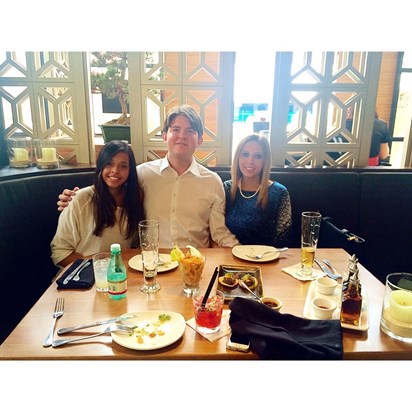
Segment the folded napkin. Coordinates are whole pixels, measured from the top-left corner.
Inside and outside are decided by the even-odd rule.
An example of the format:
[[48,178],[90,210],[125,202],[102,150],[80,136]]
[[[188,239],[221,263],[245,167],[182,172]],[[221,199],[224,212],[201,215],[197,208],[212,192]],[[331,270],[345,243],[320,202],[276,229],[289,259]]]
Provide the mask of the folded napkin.
[[196,329],[196,324],[195,319],[194,317],[190,319],[186,322],[188,326],[189,326],[201,335],[207,339],[211,342],[213,342],[229,334],[230,332],[229,320],[230,310],[224,309],[222,315],[221,325],[220,330],[214,333],[205,334]]
[[250,347],[261,359],[268,360],[340,360],[343,356],[341,324],[339,320],[311,320],[300,318],[290,314],[282,314],[254,300],[236,297],[229,303],[230,315],[229,323],[233,334],[250,341]]
[[67,284],[63,284],[64,280],[77,269],[77,268],[85,259],[79,259],[74,262],[68,270],[64,272],[64,273],[59,279],[55,280],[58,285],[57,289],[87,289],[93,286],[95,281],[94,276],[93,265],[90,258],[91,263],[80,271],[79,275],[80,279],[79,281],[74,281],[73,278],[69,280]]
[[315,279],[318,277],[323,277],[324,273],[321,271],[313,268],[312,276],[308,277],[302,276],[297,272],[301,269],[301,264],[300,263],[284,268],[280,269],[284,272],[299,280],[304,281],[310,281]]

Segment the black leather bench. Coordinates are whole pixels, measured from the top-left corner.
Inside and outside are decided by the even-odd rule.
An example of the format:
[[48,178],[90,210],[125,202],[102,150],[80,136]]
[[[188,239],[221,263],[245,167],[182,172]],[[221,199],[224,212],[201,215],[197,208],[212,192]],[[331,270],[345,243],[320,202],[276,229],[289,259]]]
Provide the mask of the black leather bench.
[[[339,228],[345,228],[367,240],[358,253],[359,261],[380,280],[384,282],[387,274],[396,271],[412,271],[408,253],[412,248],[412,170],[392,171],[376,171],[367,168],[358,170],[346,169],[272,169],[271,178],[287,186],[291,197],[293,226],[292,237],[289,247],[300,247],[300,216],[304,210],[316,210],[332,219],[332,223]],[[56,230],[59,213],[56,206],[57,196],[65,188],[82,187],[92,184],[94,169],[70,172],[64,170],[47,173],[43,171],[40,175],[0,178],[0,259],[1,265],[0,280],[4,291],[0,300],[1,343],[47,288],[57,272],[50,258],[50,242]],[[230,168],[218,167],[214,169],[224,181],[230,178]],[[319,247],[331,246],[321,229]]]

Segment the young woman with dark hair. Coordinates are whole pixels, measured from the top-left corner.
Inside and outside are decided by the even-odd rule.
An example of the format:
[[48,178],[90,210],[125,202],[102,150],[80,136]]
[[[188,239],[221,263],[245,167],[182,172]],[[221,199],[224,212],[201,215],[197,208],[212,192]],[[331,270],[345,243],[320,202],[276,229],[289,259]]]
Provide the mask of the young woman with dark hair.
[[64,266],[78,259],[102,251],[109,251],[111,243],[121,243],[122,249],[130,248],[138,226],[138,222],[144,218],[141,193],[136,170],[136,161],[132,150],[127,143],[120,141],[113,141],[106,144],[101,150],[97,160],[96,169],[93,186],[86,187],[77,191],[76,196],[67,208],[60,215],[56,233],[51,243],[52,259],[56,265]]

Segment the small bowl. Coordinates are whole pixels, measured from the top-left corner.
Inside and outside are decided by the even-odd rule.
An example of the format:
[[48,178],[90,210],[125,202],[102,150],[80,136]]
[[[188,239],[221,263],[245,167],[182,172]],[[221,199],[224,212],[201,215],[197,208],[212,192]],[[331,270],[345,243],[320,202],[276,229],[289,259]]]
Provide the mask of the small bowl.
[[337,287],[338,283],[337,281],[326,276],[322,277],[320,277],[316,279],[316,283],[317,289],[318,292],[324,295],[333,295],[336,287]]
[[325,320],[327,319],[331,319],[334,312],[337,306],[336,302],[330,299],[326,298],[317,298],[313,299],[312,304],[314,310],[315,316],[319,319]]
[[281,300],[277,298],[268,296],[266,296],[261,298],[262,303],[263,303],[267,306],[277,311],[280,311],[281,307],[282,309],[283,304]]

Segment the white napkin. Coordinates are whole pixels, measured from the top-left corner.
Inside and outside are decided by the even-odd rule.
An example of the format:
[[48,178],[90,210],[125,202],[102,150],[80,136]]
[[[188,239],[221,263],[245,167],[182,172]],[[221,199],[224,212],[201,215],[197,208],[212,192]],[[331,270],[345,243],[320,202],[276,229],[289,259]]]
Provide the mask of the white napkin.
[[201,335],[207,339],[211,342],[213,342],[229,334],[231,330],[229,324],[230,310],[228,309],[224,309],[222,315],[221,326],[219,331],[215,332],[216,333],[205,334],[197,330],[196,327],[195,319],[194,317],[190,319],[186,322],[189,326]]
[[297,272],[301,269],[301,264],[299,263],[285,268],[280,269],[284,272],[299,280],[304,281],[311,281],[319,277],[323,277],[325,274],[321,271],[313,268],[313,271],[312,276],[308,277],[304,276],[302,276]]

